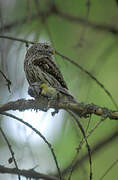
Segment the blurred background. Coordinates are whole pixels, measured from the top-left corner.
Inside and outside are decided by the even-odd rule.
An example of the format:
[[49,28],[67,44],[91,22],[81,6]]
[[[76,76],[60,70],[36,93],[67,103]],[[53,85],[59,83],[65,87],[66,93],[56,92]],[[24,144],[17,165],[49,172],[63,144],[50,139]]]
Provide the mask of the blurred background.
[[[28,84],[26,80],[23,67],[24,59],[27,49],[26,44],[18,41],[1,38],[3,36],[26,39],[35,42],[49,42],[57,51],[78,63],[96,77],[110,93],[115,102],[118,104],[118,85],[117,81],[118,73],[118,0],[106,0],[102,1],[96,0],[64,0],[33,0],[9,0],[0,0],[0,69],[11,82],[11,92],[8,91],[7,82],[0,72],[0,106],[8,102],[22,98],[31,99],[27,92]],[[61,111],[53,117],[51,115],[52,110],[46,112],[28,110],[23,112],[15,111],[8,111],[27,122],[40,131],[51,144],[54,149],[60,169],[65,179],[69,178],[72,167],[74,165],[73,171],[70,179],[75,180],[85,180],[89,179],[89,169],[88,154],[85,143],[82,147],[81,151],[77,153],[77,149],[83,137],[80,131],[70,116],[65,111]],[[13,150],[16,161],[19,169],[33,169],[38,172],[46,174],[57,175],[57,169],[50,150],[43,140],[30,129],[16,120],[0,115],[0,126],[8,140]],[[89,144],[92,152],[93,180],[99,180],[118,158],[118,142],[117,121],[107,119],[96,126],[101,121],[101,117],[97,117],[92,114],[91,118],[81,118],[80,121],[87,135],[94,129],[88,139]],[[86,103],[93,103],[100,106],[106,107],[112,110],[116,110],[116,107],[111,99],[99,85],[84,72],[60,56],[55,55],[55,60],[61,71],[71,93],[76,97],[77,101]],[[0,130],[0,165],[11,168],[15,167],[14,163],[8,163],[11,156],[8,146]],[[116,162],[104,178],[104,180],[118,179],[118,165]],[[14,180],[19,179],[17,175],[0,173],[0,180]],[[22,180],[27,179],[21,176]]]

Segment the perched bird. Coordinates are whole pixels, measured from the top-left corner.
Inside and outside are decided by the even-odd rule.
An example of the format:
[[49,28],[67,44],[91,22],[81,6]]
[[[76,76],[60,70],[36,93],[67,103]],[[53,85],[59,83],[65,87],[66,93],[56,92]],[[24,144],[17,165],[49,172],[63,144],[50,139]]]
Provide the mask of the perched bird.
[[[49,97],[53,96],[53,93],[60,92],[58,93],[65,94],[72,98],[72,97],[68,91],[68,89],[63,77],[59,69],[54,61],[54,57],[53,56],[55,52],[54,48],[50,45],[46,43],[37,43],[35,44],[29,48],[26,54],[24,62],[24,69],[26,76],[26,77],[31,88],[29,88],[29,91],[28,91],[31,96],[35,96],[32,92],[32,88],[34,88],[38,93],[38,95],[43,95]],[[39,92],[38,90],[39,87]]]

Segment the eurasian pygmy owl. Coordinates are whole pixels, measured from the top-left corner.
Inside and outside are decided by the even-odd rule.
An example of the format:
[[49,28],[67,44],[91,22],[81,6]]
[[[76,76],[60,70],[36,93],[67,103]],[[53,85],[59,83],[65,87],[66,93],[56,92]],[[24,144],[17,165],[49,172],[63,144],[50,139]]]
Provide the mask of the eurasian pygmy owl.
[[62,93],[65,88],[65,93],[67,89],[68,89],[66,84],[61,73],[59,69],[54,61],[54,57],[53,56],[55,52],[54,50],[49,44],[45,43],[37,43],[35,44],[29,48],[26,54],[24,62],[24,70],[26,74],[26,77],[30,86],[35,83],[39,83],[41,82],[45,83],[50,87],[57,88],[61,88],[64,89],[60,91],[62,91]]

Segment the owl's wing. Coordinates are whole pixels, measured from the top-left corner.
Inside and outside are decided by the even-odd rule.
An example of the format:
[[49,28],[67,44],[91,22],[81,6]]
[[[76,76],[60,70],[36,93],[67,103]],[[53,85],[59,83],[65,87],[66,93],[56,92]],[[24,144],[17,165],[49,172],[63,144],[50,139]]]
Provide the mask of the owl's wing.
[[50,75],[50,77],[51,77],[55,78],[56,82],[57,80],[63,88],[68,89],[63,77],[59,69],[52,58],[47,56],[46,56],[39,58],[37,57],[33,62],[34,65],[39,67],[42,71],[43,72],[44,72]]

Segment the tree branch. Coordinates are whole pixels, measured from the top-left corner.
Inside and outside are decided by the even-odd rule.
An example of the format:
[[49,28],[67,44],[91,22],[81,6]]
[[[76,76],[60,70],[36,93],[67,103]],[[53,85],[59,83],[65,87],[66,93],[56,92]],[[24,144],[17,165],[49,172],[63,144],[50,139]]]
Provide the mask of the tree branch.
[[104,178],[112,169],[118,162],[118,159],[114,161],[111,165],[100,178],[99,180],[103,180]]
[[[111,134],[107,137],[104,138],[104,140],[102,136],[102,140],[101,140],[98,142],[92,147],[91,146],[91,151],[92,157],[98,153],[98,152],[103,150],[103,147],[104,149],[107,145],[108,147],[108,144],[112,143],[116,140],[118,139],[118,130],[115,131],[111,133],[113,134]],[[81,159],[75,160],[77,161],[73,164],[73,168],[71,165],[69,165],[62,171],[62,175],[64,176],[69,172],[72,167],[74,172],[76,169],[77,171],[78,167],[79,167],[85,162],[88,157],[88,153],[87,153],[80,158]]]
[[111,119],[118,120],[118,111],[109,110],[108,108],[98,106],[94,104],[74,103],[76,102],[67,101],[63,102],[54,100],[48,101],[46,97],[42,97],[42,96],[38,99],[34,100],[34,99],[27,100],[23,99],[20,99],[16,101],[12,101],[5,104],[0,107],[0,113],[1,113],[5,111],[13,110],[17,110],[22,111],[30,109],[46,111],[45,112],[50,108],[57,109],[63,109],[67,111],[69,110],[75,113],[80,117],[88,118],[91,114],[95,114],[95,115]]
[[[18,169],[18,166],[14,155],[14,151],[13,151],[11,146],[4,132],[0,126],[1,135],[2,134],[7,144],[10,151],[12,157],[10,159],[9,157],[9,162],[10,164],[13,160],[14,162],[16,169]],[[18,175],[18,179],[21,180],[19,173]]]
[[60,179],[54,176],[47,175],[40,173],[37,172],[32,169],[30,170],[22,170],[15,168],[8,168],[1,165],[0,166],[0,173],[5,173],[17,175],[19,174],[27,178],[33,178],[37,179],[38,178],[42,178],[46,180],[58,180]]
[[6,81],[7,82],[7,86],[10,93],[11,92],[10,88],[11,84],[11,82],[1,70],[0,71],[0,72]]
[[78,119],[75,115],[76,114],[74,114],[70,111],[68,111],[69,113],[73,118],[77,124],[77,125],[81,131],[82,134],[85,140],[87,149],[88,150],[88,154],[90,167],[90,175],[89,176],[90,180],[92,180],[92,175],[93,177],[92,170],[92,162],[91,155],[91,151],[86,135],[84,129]]
[[0,114],[10,117],[17,120],[18,121],[29,127],[31,129],[38,135],[39,135],[48,146],[52,154],[53,158],[55,162],[55,164],[57,168],[59,179],[62,180],[61,173],[58,163],[54,150],[52,146],[47,140],[40,132],[41,131],[39,131],[32,126],[27,122],[24,121],[20,118],[9,113],[4,112],[0,112]]
[[1,40],[3,37],[3,39],[7,39],[20,42],[27,44],[35,44],[35,42],[27,40],[21,38],[17,38],[9,36],[0,35]]
[[82,66],[81,65],[77,63],[73,60],[66,56],[65,56],[59,52],[56,51],[56,54],[68,61],[70,62],[77,67],[83,72],[86,74],[98,84],[96,85],[99,85],[104,91],[108,96],[109,97],[116,108],[117,110],[118,108],[118,106],[115,100],[112,95],[100,81],[91,73]]

